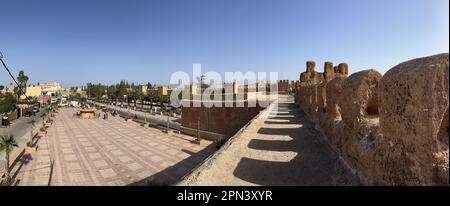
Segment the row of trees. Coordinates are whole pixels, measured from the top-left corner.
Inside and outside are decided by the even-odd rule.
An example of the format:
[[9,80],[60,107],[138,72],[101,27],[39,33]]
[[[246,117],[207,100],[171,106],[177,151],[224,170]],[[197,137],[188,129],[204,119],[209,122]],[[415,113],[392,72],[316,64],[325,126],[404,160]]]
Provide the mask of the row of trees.
[[123,80],[118,83],[114,85],[107,85],[88,83],[87,86],[87,95],[97,101],[120,101],[124,102],[126,101],[129,106],[133,102],[135,107],[138,107],[137,102],[140,101],[143,107],[143,101],[150,102],[150,107],[152,108],[154,102],[158,103],[162,107],[167,103],[169,103],[170,98],[168,96],[157,94],[153,89],[156,87],[150,83],[147,84],[148,90],[145,95],[139,88],[139,86],[134,84],[135,83],[129,84],[127,81]]
[[[120,82],[114,85],[102,85],[101,83],[97,84],[89,83],[87,85],[87,93],[89,97],[98,98],[102,98],[106,95],[108,98],[113,99],[119,99],[123,97],[123,95],[132,95],[133,92],[137,94],[137,89],[139,85],[135,85],[134,83],[129,84],[127,80],[121,80]],[[151,90],[155,88],[155,84],[147,83],[147,87]]]
[[[31,126],[30,135],[30,139],[27,143],[27,146],[32,147],[34,143],[34,130],[36,126],[36,122],[37,122],[35,118],[33,118],[27,123]],[[42,128],[45,132],[45,125],[47,117],[49,116],[51,111],[52,111],[53,107],[52,105],[49,105],[48,107],[44,109],[40,116],[42,119]],[[55,106],[57,105],[53,105]]]

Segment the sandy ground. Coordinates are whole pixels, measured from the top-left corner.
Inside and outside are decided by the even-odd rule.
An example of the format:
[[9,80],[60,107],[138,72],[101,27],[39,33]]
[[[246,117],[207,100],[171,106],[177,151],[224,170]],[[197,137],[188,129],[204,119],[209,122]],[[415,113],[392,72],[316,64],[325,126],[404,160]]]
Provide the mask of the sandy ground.
[[359,185],[358,179],[331,148],[325,139],[318,131],[314,129],[314,125],[294,103],[293,97],[287,96],[280,96],[279,101],[263,112],[243,130],[229,141],[214,155],[178,185]]

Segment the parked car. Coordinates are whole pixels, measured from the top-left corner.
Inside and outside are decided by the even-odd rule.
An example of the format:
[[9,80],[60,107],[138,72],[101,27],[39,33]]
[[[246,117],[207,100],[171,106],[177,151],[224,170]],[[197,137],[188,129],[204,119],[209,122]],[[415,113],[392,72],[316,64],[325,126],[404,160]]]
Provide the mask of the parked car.
[[71,107],[78,107],[79,105],[78,101],[71,101],[70,104]]
[[2,119],[2,126],[5,127],[6,127],[10,124],[9,119],[7,116],[3,116]]

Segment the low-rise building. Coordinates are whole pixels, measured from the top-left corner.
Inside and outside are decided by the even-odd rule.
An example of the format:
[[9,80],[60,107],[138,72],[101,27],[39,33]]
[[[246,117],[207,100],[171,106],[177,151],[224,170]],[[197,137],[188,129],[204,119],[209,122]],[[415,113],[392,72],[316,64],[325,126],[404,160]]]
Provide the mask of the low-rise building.
[[172,90],[173,89],[171,89],[167,86],[160,86],[157,88],[157,92],[159,95],[163,95],[166,96],[171,94]]
[[27,86],[25,94],[27,95],[25,96],[34,97],[40,97],[38,96],[42,95],[42,87],[38,84],[36,85],[31,85]]
[[58,93],[61,92],[62,89],[59,83],[57,82],[55,82],[51,83],[39,83],[35,85],[28,85],[25,92],[26,96],[33,97],[39,97],[40,95],[51,96],[57,96]]
[[140,85],[138,85],[137,88],[138,91],[144,94],[147,94],[148,86],[144,84]]
[[53,82],[51,83],[46,83],[40,84],[40,85],[42,89],[42,91],[60,91],[61,89],[61,87],[59,83],[57,82]]

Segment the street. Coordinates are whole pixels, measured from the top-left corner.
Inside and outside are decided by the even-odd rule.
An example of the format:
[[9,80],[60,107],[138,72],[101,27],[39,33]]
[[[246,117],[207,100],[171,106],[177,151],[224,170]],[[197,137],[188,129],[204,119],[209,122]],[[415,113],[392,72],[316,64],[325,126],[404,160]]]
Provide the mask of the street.
[[[33,132],[35,133],[38,129],[42,127],[42,121],[41,114],[44,112],[42,108],[35,116],[27,117],[22,117],[11,122],[11,124],[6,128],[0,128],[0,135],[9,134],[13,134],[19,146],[19,147],[14,150],[11,154],[10,157],[10,161],[12,161],[16,156],[26,145],[26,144],[30,139],[30,134],[31,126],[28,122],[32,119],[34,118],[36,120],[35,127]],[[4,171],[5,157],[5,153],[1,151],[0,156],[0,172]]]

